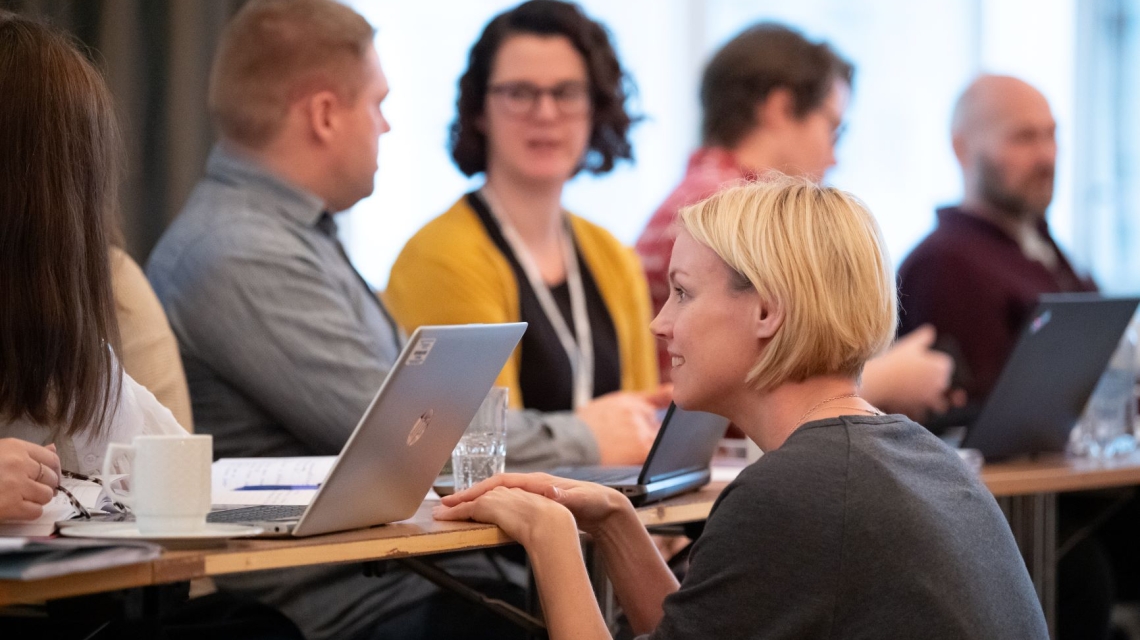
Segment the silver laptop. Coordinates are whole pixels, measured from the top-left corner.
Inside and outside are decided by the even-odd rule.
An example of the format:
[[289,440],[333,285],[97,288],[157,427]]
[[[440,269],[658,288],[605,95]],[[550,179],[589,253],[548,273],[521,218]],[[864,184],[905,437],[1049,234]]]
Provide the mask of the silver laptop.
[[414,332],[309,505],[264,505],[214,510],[208,521],[258,524],[270,535],[306,536],[371,526],[407,519],[415,513],[525,331],[526,323],[481,325],[423,326]]
[[637,467],[577,466],[555,468],[548,472],[553,475],[603,484],[623,493],[637,506],[694,490],[708,483],[710,479],[710,465],[718,443],[724,435],[729,423],[728,419],[704,412],[686,411],[671,405],[665,417],[653,446],[643,466]]

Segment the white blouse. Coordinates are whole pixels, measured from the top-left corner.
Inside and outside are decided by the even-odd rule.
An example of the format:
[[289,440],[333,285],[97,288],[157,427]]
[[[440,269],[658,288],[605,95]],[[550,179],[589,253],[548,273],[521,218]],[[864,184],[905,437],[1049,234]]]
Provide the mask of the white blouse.
[[[45,446],[54,442],[64,470],[90,475],[101,474],[104,455],[110,442],[130,443],[136,435],[183,435],[187,434],[168,409],[158,402],[152,393],[123,371],[118,404],[107,427],[100,436],[82,433],[71,437],[61,434],[58,429],[21,420],[0,425],[0,437],[13,437]],[[122,371],[116,360],[113,370]],[[114,473],[124,473],[126,469],[115,469]]]

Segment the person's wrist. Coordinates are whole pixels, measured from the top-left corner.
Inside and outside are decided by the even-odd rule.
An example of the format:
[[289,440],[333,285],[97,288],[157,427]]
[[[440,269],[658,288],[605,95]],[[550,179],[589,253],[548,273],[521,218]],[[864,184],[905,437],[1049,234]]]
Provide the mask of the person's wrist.
[[517,541],[531,554],[538,553],[563,547],[570,541],[576,546],[578,538],[578,529],[576,521],[573,515],[568,509],[552,501],[534,520],[528,528],[526,539]]
[[631,525],[640,527],[641,523],[633,506],[625,496],[616,491],[608,492],[606,503],[606,513],[599,521],[597,529],[590,534],[600,542],[622,536],[622,531]]

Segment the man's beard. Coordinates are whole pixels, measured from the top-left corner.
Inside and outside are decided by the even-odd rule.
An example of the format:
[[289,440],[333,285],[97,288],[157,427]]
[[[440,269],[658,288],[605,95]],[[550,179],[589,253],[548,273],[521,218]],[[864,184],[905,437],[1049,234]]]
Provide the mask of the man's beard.
[[1030,178],[1050,179],[1050,187],[1048,196],[1044,198],[1044,202],[1035,202],[1025,188],[1007,187],[1003,170],[1000,166],[983,156],[979,156],[979,164],[981,175],[980,187],[982,199],[1009,217],[1020,220],[1025,219],[1042,219],[1052,197],[1052,181],[1055,169],[1051,166],[1036,167]]

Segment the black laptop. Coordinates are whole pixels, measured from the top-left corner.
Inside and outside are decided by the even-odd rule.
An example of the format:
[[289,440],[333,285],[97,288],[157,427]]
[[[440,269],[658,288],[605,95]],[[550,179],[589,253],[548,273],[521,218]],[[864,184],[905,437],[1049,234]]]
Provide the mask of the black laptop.
[[726,432],[729,422],[726,418],[703,412],[685,411],[671,404],[666,414],[653,446],[643,466],[577,466],[561,467],[550,470],[550,474],[573,479],[600,483],[620,491],[638,506],[697,489],[709,482],[711,462],[719,442]]
[[1041,296],[1038,306],[1023,329],[1016,345],[978,416],[961,442],[961,447],[978,449],[986,459],[996,459],[1031,453],[1064,451],[1070,434],[1136,310],[1139,298],[1107,298],[1094,294],[1048,294]]

